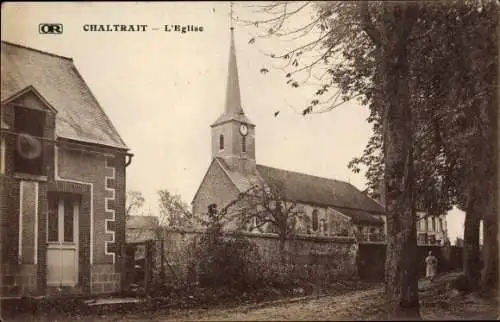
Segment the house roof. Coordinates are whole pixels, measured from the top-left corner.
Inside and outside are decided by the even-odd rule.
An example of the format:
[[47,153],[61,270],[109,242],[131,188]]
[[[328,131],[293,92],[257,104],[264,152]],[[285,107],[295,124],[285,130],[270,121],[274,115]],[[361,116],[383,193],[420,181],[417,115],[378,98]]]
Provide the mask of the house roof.
[[57,110],[56,119],[56,136],[85,142],[104,145],[118,148],[127,149],[126,145],[83,79],[76,68],[72,59],[11,43],[2,41],[1,46],[1,94],[2,104],[28,87],[34,87],[53,108]]
[[127,219],[126,223],[126,227],[129,228],[136,229],[151,228],[157,226],[159,221],[157,216],[129,216]]
[[306,204],[328,207],[332,208],[351,218],[354,222],[376,224],[382,224],[384,221],[373,215],[384,215],[384,210],[382,206],[374,200],[368,197],[353,185],[343,181],[314,176],[297,172],[274,168],[262,165],[256,165],[256,173],[242,173],[233,168],[222,158],[215,158],[240,192],[246,191],[254,185],[264,183],[270,185],[278,185],[282,191],[284,198]]

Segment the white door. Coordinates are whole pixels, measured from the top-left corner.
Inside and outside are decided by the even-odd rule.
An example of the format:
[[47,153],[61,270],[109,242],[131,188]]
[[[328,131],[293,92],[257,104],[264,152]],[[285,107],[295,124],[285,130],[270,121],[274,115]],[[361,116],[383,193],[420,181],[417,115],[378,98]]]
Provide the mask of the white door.
[[78,282],[78,230],[79,204],[78,200],[70,195],[62,195],[55,198],[49,198],[49,205],[47,237],[48,246],[47,251],[47,285],[70,286],[75,286]]

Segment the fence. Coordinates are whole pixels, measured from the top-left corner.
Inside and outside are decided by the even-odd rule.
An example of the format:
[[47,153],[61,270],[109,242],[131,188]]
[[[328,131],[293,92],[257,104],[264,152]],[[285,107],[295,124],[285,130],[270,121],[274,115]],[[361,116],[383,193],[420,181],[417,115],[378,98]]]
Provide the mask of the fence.
[[133,243],[127,243],[124,247],[123,251],[124,255],[123,260],[123,270],[125,274],[123,288],[123,293],[130,293],[148,295],[153,281],[154,268],[153,265],[155,242],[151,240],[146,241]]

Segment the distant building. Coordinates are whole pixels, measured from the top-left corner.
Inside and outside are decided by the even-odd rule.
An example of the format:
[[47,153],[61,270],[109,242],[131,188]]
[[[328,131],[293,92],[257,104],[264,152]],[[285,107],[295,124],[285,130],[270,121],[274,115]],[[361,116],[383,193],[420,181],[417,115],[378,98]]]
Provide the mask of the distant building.
[[447,243],[449,243],[447,232],[447,226],[446,215],[428,215],[424,212],[420,211],[417,211],[417,240],[419,245],[438,245],[443,246]]
[[464,240],[462,238],[458,237],[457,237],[455,241],[455,244],[454,245],[459,247],[463,247],[464,245]]
[[[233,31],[231,32],[229,63],[225,110],[222,114],[211,126],[212,161],[192,201],[192,208],[194,216],[204,216],[210,204],[215,203],[219,209],[236,199],[240,193],[255,185],[265,187],[271,184],[279,184],[285,199],[297,203],[298,207],[309,220],[296,222],[296,230],[300,234],[330,236],[339,235],[351,236],[355,235],[364,240],[375,239],[380,241],[384,239],[385,227],[385,217],[383,207],[351,184],[343,181],[325,178],[256,164],[255,126],[245,114],[241,101]],[[226,226],[227,229],[236,229],[235,223],[231,223]],[[263,227],[263,232],[272,232],[272,227]]]
[[72,59],[2,41],[1,50],[0,202],[1,270],[1,296],[14,297],[32,295],[45,296],[60,292],[92,295],[119,291],[122,276],[121,248],[125,241],[125,185],[126,167],[130,163],[132,155],[76,68]]
[[146,240],[155,239],[156,235],[154,229],[159,226],[159,221],[158,217],[154,216],[128,216],[126,223],[126,239],[127,243],[137,242],[141,242]]

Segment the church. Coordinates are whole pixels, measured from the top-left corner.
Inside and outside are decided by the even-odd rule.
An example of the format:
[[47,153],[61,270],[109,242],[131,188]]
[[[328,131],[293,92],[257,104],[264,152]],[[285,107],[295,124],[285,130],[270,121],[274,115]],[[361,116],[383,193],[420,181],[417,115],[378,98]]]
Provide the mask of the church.
[[[246,115],[242,105],[234,39],[234,29],[231,27],[226,97],[224,111],[211,126],[211,140],[212,160],[192,201],[192,211],[195,216],[205,216],[210,204],[216,204],[219,210],[238,198],[239,194],[249,190],[252,186],[268,186],[271,182],[279,184],[284,199],[295,203],[305,219],[296,223],[296,234],[323,236],[355,236],[380,241],[385,239],[386,224],[383,206],[347,182],[280,169],[258,164],[255,157],[256,147],[255,142],[256,126]],[[272,232],[271,226],[263,229],[249,229],[253,232]],[[235,222],[225,225],[226,230],[239,229]]]

